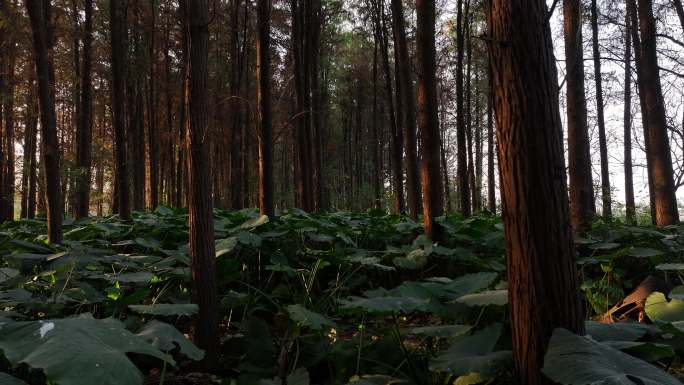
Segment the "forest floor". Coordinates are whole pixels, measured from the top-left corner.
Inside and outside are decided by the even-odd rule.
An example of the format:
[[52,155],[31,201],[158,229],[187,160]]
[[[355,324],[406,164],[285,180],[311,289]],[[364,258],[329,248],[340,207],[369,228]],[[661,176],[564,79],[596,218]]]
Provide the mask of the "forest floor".
[[[221,321],[219,371],[202,373],[195,364],[204,354],[187,339],[196,305],[190,303],[187,213],[160,206],[154,213],[137,213],[128,224],[113,217],[66,222],[62,246],[47,245],[43,220],[24,220],[3,225],[0,234],[0,385],[33,384],[83,385],[198,384],[273,385],[285,382],[289,385],[341,384],[367,385],[404,384],[513,384],[505,272],[503,226],[497,217],[482,215],[465,220],[455,215],[440,219],[447,232],[445,244],[435,245],[419,235],[423,227],[409,218],[373,210],[365,213],[336,212],[312,215],[293,209],[270,221],[253,210],[215,211],[216,255]],[[588,236],[577,239],[578,265],[588,317],[586,339],[559,329],[554,334],[546,358],[544,372],[559,383],[676,384],[684,347],[684,252],[684,225],[659,230],[598,221]],[[650,275],[647,293],[612,312],[613,320],[626,321],[607,324],[605,314]]]

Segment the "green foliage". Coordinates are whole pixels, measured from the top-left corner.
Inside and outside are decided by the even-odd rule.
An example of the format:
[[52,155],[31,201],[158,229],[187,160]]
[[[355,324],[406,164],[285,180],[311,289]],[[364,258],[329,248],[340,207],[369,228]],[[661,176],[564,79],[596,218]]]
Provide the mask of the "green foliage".
[[[248,210],[214,212],[221,331],[220,382],[237,385],[272,384],[355,384],[510,384],[512,375],[502,224],[497,217],[482,215],[464,219],[456,215],[437,219],[445,227],[446,241],[437,245],[420,236],[421,224],[409,218],[380,211],[310,214],[294,209],[270,219]],[[4,224],[0,233],[0,371],[32,384],[49,384],[141,383],[146,372],[182,377],[192,362],[202,359],[204,353],[189,341],[191,318],[198,310],[191,297],[187,213],[161,206],[152,213],[135,213],[129,223],[113,218],[99,218],[65,224],[65,241],[60,247],[45,244],[45,223],[37,219]],[[590,234],[577,240],[578,266],[591,318],[601,314],[620,300],[648,274],[658,274],[674,283],[682,281],[684,238],[678,226],[662,230],[597,222]],[[647,302],[646,314],[656,325],[625,323],[608,325],[587,321],[588,339],[580,339],[591,355],[597,349],[612,364],[615,352],[634,366],[652,369],[679,368],[679,355],[684,353],[684,313],[677,307],[684,298],[684,288],[676,288],[667,296],[654,294]],[[550,354],[564,348],[570,355],[582,355],[576,340],[569,348],[565,337],[552,343]],[[41,326],[55,324],[49,331],[40,339]],[[0,374],[0,384],[11,379]]]
[[651,385],[678,385],[682,383],[658,368],[611,347],[594,341],[586,337],[578,336],[564,329],[556,329],[551,339],[545,358],[543,373],[552,380],[563,385],[632,385],[636,384]]

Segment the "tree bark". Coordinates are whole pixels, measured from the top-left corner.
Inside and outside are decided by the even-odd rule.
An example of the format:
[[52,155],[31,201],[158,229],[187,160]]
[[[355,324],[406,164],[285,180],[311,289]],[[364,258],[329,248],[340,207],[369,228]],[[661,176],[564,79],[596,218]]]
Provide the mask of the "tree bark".
[[417,97],[418,103],[418,125],[421,141],[421,177],[423,197],[423,207],[424,225],[426,237],[436,242],[442,241],[443,231],[441,226],[435,222],[436,218],[443,215],[443,189],[440,170],[440,155],[441,141],[439,129],[436,77],[435,19],[435,0],[416,0],[417,25],[416,38],[417,43],[418,83]]
[[35,158],[37,137],[38,107],[36,102],[35,81],[35,74],[28,74],[26,108],[24,122],[25,126],[24,139],[24,150],[23,148],[24,159],[22,167],[22,177],[21,192],[22,196],[21,209],[21,218],[33,218],[35,211],[35,176],[36,178],[35,168],[37,167]]
[[642,125],[644,133],[644,144],[646,155],[649,194],[651,221],[654,226],[656,223],[656,210],[654,186],[654,179],[652,175],[651,159],[648,155],[650,152],[650,139],[648,133],[648,127],[647,120],[648,110],[645,105],[645,98],[640,96],[645,94],[643,82],[639,78],[639,74],[642,70],[641,49],[641,40],[639,34],[639,23],[636,3],[635,0],[627,0],[627,12],[629,15],[632,28],[630,28],[631,35],[634,52],[634,59],[637,75],[637,87],[642,118]]
[[81,106],[76,136],[77,145],[76,158],[76,162],[78,169],[78,176],[76,184],[76,189],[75,214],[76,218],[85,218],[89,216],[92,156],[91,144],[92,140],[92,62],[92,31],[93,25],[92,20],[93,0],[85,0],[85,18],[83,42],[83,58],[81,74],[81,83],[80,102]]
[[42,145],[41,152],[43,160],[46,193],[47,199],[47,216],[48,238],[49,242],[59,244],[62,239],[62,230],[63,204],[60,183],[60,154],[58,146],[55,107],[55,79],[53,61],[53,50],[54,40],[53,27],[51,21],[51,2],[43,0],[25,0],[26,7],[30,18],[35,56],[36,76],[38,80],[40,109],[41,113],[41,127]]
[[591,0],[591,16],[592,38],[594,73],[596,92],[597,114],[597,120],[599,139],[601,176],[602,198],[602,213],[605,220],[611,219],[612,215],[612,205],[608,155],[606,133],[604,113],[603,91],[602,84],[601,63],[600,48],[598,36],[598,19],[597,0]]
[[507,262],[508,287],[514,359],[521,383],[528,385],[549,385],[553,383],[542,375],[543,358],[551,335],[555,328],[562,327],[579,334],[584,333],[584,318],[580,302],[567,198],[565,163],[563,158],[562,131],[558,100],[558,83],[546,2],[542,0],[526,1],[492,0],[488,18],[495,107]]
[[679,223],[679,217],[675,192],[672,163],[668,135],[664,103],[660,81],[656,45],[656,27],[652,9],[652,0],[638,0],[638,7],[639,24],[641,33],[641,67],[638,71],[639,84],[643,84],[643,93],[639,96],[643,99],[647,118],[646,123],[649,147],[647,154],[651,161],[649,165],[653,182],[653,190],[655,197],[655,224],[660,227]]
[[581,233],[587,231],[590,227],[595,211],[589,140],[588,136],[584,76],[581,9],[580,0],[564,0],[564,31],[565,37],[567,108],[568,144],[568,154],[570,181],[570,197],[571,219],[574,232]]
[[124,220],[129,220],[131,215],[130,198],[130,193],[128,181],[128,158],[125,115],[125,96],[127,49],[127,27],[126,27],[128,0],[110,1],[111,46],[112,78],[112,108],[115,137],[115,149],[116,165],[115,178],[117,203],[116,208],[120,218]]
[[192,292],[193,302],[198,304],[199,311],[195,319],[195,327],[193,333],[193,339],[198,346],[206,351],[203,364],[208,368],[214,367],[218,358],[219,348],[218,304],[217,297],[213,222],[209,154],[209,137],[206,133],[208,124],[208,56],[209,34],[209,8],[206,0],[194,0],[191,5],[183,7],[187,13],[187,21],[186,26],[189,30],[190,43],[189,62],[189,128],[186,132],[188,179],[189,223],[189,250],[191,258],[192,282]]
[[409,54],[406,34],[405,19],[402,0],[391,0],[392,17],[395,52],[397,63],[397,101],[399,108],[399,119],[403,135],[403,145],[405,153],[407,202],[408,212],[413,219],[417,219],[422,209],[421,200],[417,151],[415,96],[411,72],[412,66]]
[[270,22],[271,4],[270,0],[257,0],[257,30],[258,38],[256,46],[256,60],[258,89],[257,93],[258,117],[258,134],[259,148],[258,157],[259,179],[259,206],[262,214],[271,217],[275,214],[274,210],[273,191],[272,130],[270,56]]
[[158,206],[159,202],[159,137],[157,121],[157,109],[158,103],[156,89],[156,65],[157,61],[155,39],[157,6],[156,0],[152,0],[150,5],[151,9],[150,21],[151,27],[148,33],[149,55],[150,59],[148,95],[148,137],[149,159],[150,197],[150,206],[153,211]]
[[465,26],[463,13],[463,0],[458,0],[457,5],[457,19],[456,23],[457,35],[457,53],[456,76],[456,92],[457,114],[457,182],[459,194],[460,210],[463,216],[468,217],[472,214],[470,203],[471,205],[470,190],[468,184],[468,170],[467,159],[466,126],[464,106],[464,93],[463,89],[464,83],[463,65],[465,48],[464,39],[464,32]]
[[[5,156],[3,160],[4,175],[2,194],[4,211],[2,214],[5,221],[14,221],[14,203],[15,175],[14,126],[15,76],[16,55],[17,51],[12,38],[10,38],[9,45],[5,51],[6,56],[5,79],[5,93],[3,102],[3,106],[5,122],[4,138]],[[9,5],[5,3],[5,14],[10,20],[13,16],[8,9]]]
[[488,60],[488,80],[487,103],[487,167],[488,209],[490,213],[495,214],[496,212],[496,192],[495,181],[496,179],[494,161],[495,157],[494,149],[495,145],[495,140],[493,126],[493,100],[494,94],[491,64]]
[[631,86],[631,30],[632,27],[630,19],[629,12],[626,12],[625,23],[625,46],[624,63],[625,67],[624,90],[624,113],[623,117],[624,129],[623,139],[624,145],[624,162],[625,184],[625,192],[626,222],[631,225],[636,225],[636,216],[634,192],[632,162],[632,145],[631,136],[632,122],[631,105],[632,101]]

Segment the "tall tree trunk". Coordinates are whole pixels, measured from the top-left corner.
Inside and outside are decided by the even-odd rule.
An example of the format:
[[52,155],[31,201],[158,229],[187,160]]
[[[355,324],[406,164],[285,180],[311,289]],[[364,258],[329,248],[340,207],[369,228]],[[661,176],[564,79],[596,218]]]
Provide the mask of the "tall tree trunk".
[[[457,114],[457,181],[459,196],[461,213],[466,217],[471,216],[471,205],[470,190],[468,184],[468,170],[467,159],[466,126],[464,106],[464,81],[463,66],[465,47],[464,40],[465,29],[463,5],[463,0],[458,0],[457,5],[457,53],[456,76],[456,92]],[[465,17],[467,20],[467,11]]]
[[[473,81],[472,76],[472,49],[471,38],[472,20],[469,16],[469,2],[467,2],[465,9],[465,29],[466,39],[465,43],[466,47],[466,85],[465,92],[466,104],[465,108],[467,155],[467,165],[468,183],[471,199],[471,208],[476,213],[478,209],[478,200],[475,183],[475,175],[473,151],[473,113],[472,102],[473,96],[477,94],[477,89],[473,93],[472,88]],[[477,84],[477,80],[473,83]]]
[[496,192],[495,181],[496,179],[494,163],[495,155],[494,151],[495,141],[493,126],[493,99],[494,95],[491,63],[488,60],[488,79],[487,102],[487,168],[488,207],[489,213],[496,214]]
[[623,114],[624,132],[623,138],[624,144],[624,162],[625,184],[625,192],[626,222],[631,225],[636,225],[636,220],[632,162],[632,145],[631,136],[632,122],[631,105],[632,101],[631,86],[631,48],[631,29],[632,27],[629,12],[626,12],[625,23],[625,46],[624,63],[625,67],[624,90],[624,116]]
[[230,173],[231,207],[235,209],[243,208],[245,180],[244,169],[244,140],[243,131],[244,125],[243,106],[244,102],[241,98],[242,88],[242,77],[244,62],[243,47],[240,42],[240,0],[232,0],[230,4],[231,20],[231,31],[229,47],[230,51],[230,93],[231,97],[230,106],[232,124],[231,131]]
[[594,73],[596,91],[597,115],[597,120],[599,135],[600,156],[601,170],[602,202],[603,215],[604,219],[608,220],[612,217],[611,196],[611,192],[608,155],[606,133],[604,114],[604,109],[601,68],[601,62],[600,49],[598,35],[598,19],[597,0],[591,0],[591,18]]
[[[395,110],[394,94],[392,88],[392,82],[389,58],[388,35],[386,25],[383,21],[384,17],[384,12],[379,0],[376,0],[372,2],[374,8],[375,38],[380,44],[380,50],[382,61],[382,67],[385,83],[385,94],[389,117],[391,144],[391,163],[392,181],[394,196],[394,208],[397,213],[405,212],[406,204],[404,193],[403,170],[403,154],[405,139],[403,130],[400,125],[397,113],[401,114],[403,112]],[[396,104],[397,108],[402,109],[402,87],[398,77],[395,74],[396,80]],[[399,67],[398,50],[395,46],[395,69],[397,74],[401,71]],[[394,13],[392,17],[397,17]],[[397,39],[395,35],[395,45]]]
[[310,59],[311,53],[310,32],[309,27],[312,19],[311,0],[291,0],[292,18],[292,32],[295,80],[295,86],[297,105],[295,119],[296,124],[297,152],[297,164],[299,171],[297,181],[297,189],[301,208],[306,211],[313,211],[313,185],[311,136],[311,66]]
[[320,74],[319,72],[321,53],[321,24],[323,19],[322,12],[322,4],[321,0],[311,0],[312,13],[310,21],[310,42],[311,46],[310,50],[311,62],[311,104],[312,138],[313,194],[315,199],[314,206],[316,210],[321,210],[326,208],[324,204],[323,194],[325,179],[323,167],[322,116],[322,95]]
[[76,162],[78,169],[78,176],[76,184],[76,189],[75,214],[76,218],[84,218],[88,217],[90,205],[90,197],[92,154],[92,88],[91,84],[92,60],[92,31],[93,25],[92,20],[93,0],[85,0],[85,20],[83,42],[83,58],[81,74],[81,90],[80,95],[81,99],[80,103],[81,105],[76,135],[77,139],[76,158]]
[[111,46],[112,78],[112,107],[115,137],[115,156],[116,160],[115,177],[117,203],[116,208],[120,218],[129,221],[131,212],[130,201],[130,193],[128,181],[128,158],[125,116],[125,90],[127,66],[127,14],[128,0],[110,1]]
[[[35,170],[37,166],[35,160],[37,139],[38,107],[36,97],[36,93],[35,74],[28,74],[27,91],[25,119],[24,146],[23,152],[24,156],[22,171],[22,193],[21,218],[33,218],[35,212],[36,174]],[[26,70],[30,72],[34,72],[30,69]]]
[[588,136],[584,76],[581,9],[580,0],[563,0],[566,66],[567,78],[566,85],[567,93],[568,154],[570,181],[570,197],[571,219],[574,231],[580,233],[589,230],[595,211],[589,140]]
[[412,66],[409,54],[406,34],[405,19],[402,0],[391,0],[392,17],[395,53],[397,64],[397,104],[399,108],[399,119],[403,136],[405,154],[406,170],[407,208],[412,218],[416,220],[422,209],[418,165],[415,110],[416,104],[412,76]]
[[639,84],[643,84],[643,92],[640,96],[643,100],[647,113],[646,128],[650,147],[646,156],[651,159],[650,165],[655,201],[656,225],[661,227],[678,223],[679,219],[673,174],[664,103],[660,81],[656,45],[656,27],[652,7],[652,0],[638,0],[639,25],[641,33],[641,67],[638,71]]
[[36,76],[38,80],[41,117],[41,128],[42,146],[41,151],[44,168],[45,186],[47,198],[47,216],[48,240],[52,243],[61,243],[62,237],[62,229],[63,207],[60,183],[60,154],[58,146],[55,107],[55,79],[53,61],[53,50],[54,40],[53,27],[51,21],[51,2],[44,0],[25,0],[31,24],[35,57]]
[[156,0],[152,0],[150,6],[151,8],[149,37],[148,37],[150,65],[149,71],[148,102],[148,137],[149,159],[150,200],[150,205],[153,210],[158,206],[159,202],[159,136],[157,122],[157,112],[156,75],[155,69],[157,61],[155,40],[156,22],[156,15],[157,11]]
[[418,125],[421,141],[421,178],[423,194],[423,209],[425,233],[428,238],[437,242],[442,241],[443,231],[441,226],[435,222],[436,218],[443,215],[443,190],[440,169],[440,140],[436,78],[435,18],[435,0],[416,0],[417,25],[416,38],[417,43],[418,103]]
[[259,205],[261,213],[270,217],[275,214],[273,196],[273,166],[272,155],[273,151],[271,99],[270,50],[270,22],[271,4],[270,0],[257,0],[257,29],[258,37],[256,47],[256,60],[258,88],[257,92],[258,116],[258,132],[259,150],[258,154],[259,182]]
[[639,23],[637,9],[635,0],[627,0],[627,13],[629,14],[631,26],[630,30],[634,52],[634,59],[637,75],[637,89],[639,96],[640,107],[642,118],[642,125],[644,133],[644,144],[646,155],[649,195],[651,220],[654,225],[656,224],[656,210],[654,186],[654,179],[652,175],[651,159],[648,155],[650,152],[650,138],[648,134],[648,110],[645,105],[645,98],[642,97],[645,93],[644,89],[645,85],[639,78],[638,74],[642,71],[641,46],[641,39],[639,35]]
[[209,154],[209,137],[206,133],[208,124],[208,70],[209,12],[207,0],[195,0],[192,6],[181,6],[187,13],[186,27],[189,31],[190,42],[189,63],[189,128],[186,132],[188,180],[189,228],[189,250],[191,258],[192,282],[192,292],[193,302],[198,304],[199,311],[195,319],[195,325],[193,338],[199,347],[205,350],[204,365],[210,369],[216,364],[219,352],[219,333],[213,222]]
[[[5,93],[3,102],[3,106],[5,121],[4,144],[5,149],[5,157],[3,161],[4,173],[4,178],[2,190],[5,210],[3,214],[4,220],[10,221],[14,220],[14,205],[15,173],[14,169],[15,165],[14,138],[14,113],[15,73],[16,55],[17,51],[13,39],[9,41],[10,46],[6,50],[7,60],[5,70]],[[9,17],[13,17],[8,8],[3,13]],[[9,7],[6,2],[4,7]]]
[[[187,180],[186,145],[187,147],[186,138],[189,123],[188,114],[188,108],[189,96],[188,83],[190,67],[189,61],[190,39],[188,32],[187,19],[182,16],[181,51],[182,51],[181,78],[180,84],[181,88],[178,106],[179,112],[179,117],[177,123],[178,130],[177,132],[178,144],[176,150],[176,174],[175,178],[176,186],[174,195],[175,197],[175,206],[180,207],[184,204],[186,191],[185,182]],[[185,0],[178,4],[185,5]],[[185,13],[185,11],[180,12]]]
[[507,260],[508,289],[514,359],[521,383],[528,385],[548,385],[553,384],[541,374],[544,354],[553,331],[558,326],[579,334],[584,333],[584,317],[581,309],[567,197],[565,163],[563,158],[562,131],[558,100],[558,86],[547,6],[544,0],[522,1],[492,0],[488,16],[489,31],[493,42],[489,45],[492,65],[503,211]]
[[381,208],[381,184],[380,177],[381,167],[379,155],[379,138],[378,134],[380,121],[379,113],[378,92],[378,47],[379,43],[377,37],[377,33],[375,35],[373,51],[372,74],[372,81],[373,97],[371,138],[372,158],[373,161],[371,183],[372,181],[373,201],[373,208]]

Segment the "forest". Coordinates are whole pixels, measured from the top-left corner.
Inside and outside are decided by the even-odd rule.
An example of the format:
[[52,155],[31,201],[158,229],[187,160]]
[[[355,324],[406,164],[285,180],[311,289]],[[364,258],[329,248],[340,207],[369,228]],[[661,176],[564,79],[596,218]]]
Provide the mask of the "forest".
[[681,385],[684,378],[684,162],[684,4],[679,0],[0,0],[0,385]]

